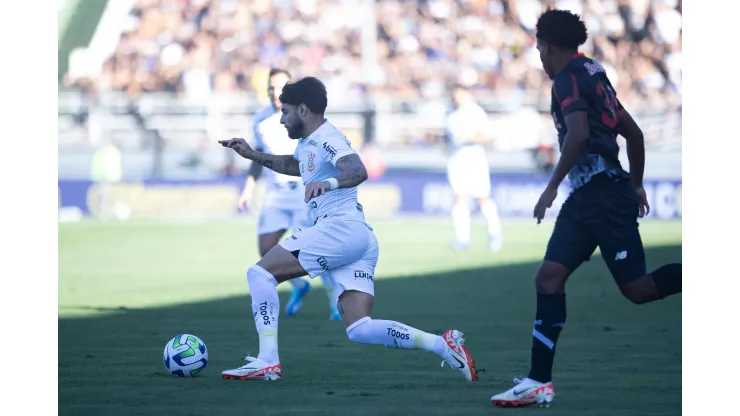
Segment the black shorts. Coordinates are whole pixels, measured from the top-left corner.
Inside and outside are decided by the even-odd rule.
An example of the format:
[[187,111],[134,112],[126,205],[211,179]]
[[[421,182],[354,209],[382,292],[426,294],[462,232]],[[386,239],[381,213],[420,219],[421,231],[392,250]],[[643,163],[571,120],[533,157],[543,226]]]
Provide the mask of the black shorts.
[[638,228],[638,217],[639,203],[634,187],[628,180],[611,178],[604,174],[600,174],[591,179],[588,183],[577,189],[566,199],[557,218],[553,232],[548,243],[545,260],[556,262],[573,271],[590,258],[598,245],[602,255],[617,284],[625,284],[646,274],[645,254]]

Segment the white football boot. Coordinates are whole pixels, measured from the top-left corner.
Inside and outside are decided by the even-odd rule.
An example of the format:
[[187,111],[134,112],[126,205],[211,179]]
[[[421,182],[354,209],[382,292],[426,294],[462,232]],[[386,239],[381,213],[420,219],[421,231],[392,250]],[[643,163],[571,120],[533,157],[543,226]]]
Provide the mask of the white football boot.
[[538,382],[527,378],[523,380],[515,377],[514,382],[518,384],[505,392],[504,392],[491,397],[492,404],[499,407],[524,407],[537,404],[541,407],[549,407],[554,399],[555,394],[552,382],[544,383]]
[[261,359],[248,356],[244,358],[249,363],[236,369],[226,370],[222,372],[222,376],[224,379],[243,380],[277,380],[281,378],[282,374],[282,367],[280,363],[273,365],[269,364]]
[[449,330],[442,335],[447,346],[442,366],[446,363],[451,367],[461,372],[467,381],[471,382],[478,380],[477,372],[475,368],[475,361],[468,352],[464,344],[463,333],[456,330]]

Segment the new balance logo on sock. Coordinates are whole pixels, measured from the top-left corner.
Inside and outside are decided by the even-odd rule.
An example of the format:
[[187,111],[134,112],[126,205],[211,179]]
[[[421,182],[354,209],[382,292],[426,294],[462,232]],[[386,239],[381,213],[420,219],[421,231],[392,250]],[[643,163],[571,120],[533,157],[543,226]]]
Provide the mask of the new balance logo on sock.
[[618,252],[615,257],[615,260],[623,260],[627,258],[627,251],[620,251],[622,252]]

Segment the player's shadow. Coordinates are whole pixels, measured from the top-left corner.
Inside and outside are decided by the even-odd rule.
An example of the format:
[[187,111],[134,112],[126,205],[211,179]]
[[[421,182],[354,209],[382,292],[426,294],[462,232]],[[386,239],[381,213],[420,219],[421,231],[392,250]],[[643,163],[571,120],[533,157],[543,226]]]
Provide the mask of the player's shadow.
[[[287,371],[276,389],[269,383],[228,383],[218,378],[221,370],[238,366],[246,353],[258,354],[258,342],[251,311],[251,298],[246,295],[159,308],[133,309],[112,305],[105,316],[59,318],[59,409],[61,414],[106,414],[146,409],[157,414],[171,404],[175,413],[182,400],[196,400],[195,409],[204,409],[206,414],[218,414],[228,406],[265,405],[272,404],[288,413],[323,414],[338,405],[351,406],[347,414],[415,414],[414,400],[424,399],[442,406],[431,410],[433,414],[458,414],[453,407],[446,413],[445,400],[460,401],[446,396],[447,389],[458,386],[457,374],[439,374],[439,361],[429,354],[403,351],[396,354],[381,347],[353,344],[347,339],[342,322],[328,320],[329,312],[326,296],[321,288],[314,288],[297,317],[280,316],[280,354]],[[487,369],[480,382],[459,392],[464,396],[473,395],[485,405],[487,395],[510,384],[511,377],[522,374],[528,367],[531,327],[535,309],[534,276],[539,264],[534,262],[376,280],[375,319],[393,319],[435,334],[454,327],[464,332],[479,366]],[[637,307],[622,297],[599,256],[595,257],[571,277],[568,287],[568,321],[565,334],[558,345],[560,380],[575,382],[594,371],[612,376],[603,378],[594,386],[594,393],[605,398],[621,396],[604,383],[616,374],[629,379],[647,365],[658,373],[634,383],[660,384],[665,400],[669,409],[680,411],[681,385],[681,296]],[[192,333],[202,338],[209,348],[210,365],[185,394],[180,380],[171,381],[161,362],[162,352],[167,341],[178,333]],[[681,245],[646,248],[649,270],[668,262],[681,261]],[[654,386],[650,386],[647,400],[659,415],[662,404],[655,402]],[[619,399],[612,408],[630,412],[632,404]],[[354,407],[359,396],[367,406],[381,406],[369,413],[367,408]],[[285,305],[289,292],[280,292],[281,307]],[[244,398],[234,397],[235,390],[242,390]],[[482,414],[484,407],[466,414]],[[623,388],[635,395],[631,385]],[[571,409],[569,414],[586,414]],[[402,392],[413,395],[395,397]]]

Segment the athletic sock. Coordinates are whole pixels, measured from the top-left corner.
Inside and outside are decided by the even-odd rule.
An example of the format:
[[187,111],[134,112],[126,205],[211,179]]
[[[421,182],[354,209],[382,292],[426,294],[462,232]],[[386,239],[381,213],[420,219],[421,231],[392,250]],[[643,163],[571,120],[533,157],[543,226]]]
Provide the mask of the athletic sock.
[[305,286],[309,284],[308,282],[301,278],[295,278],[289,280],[290,284],[292,285],[294,289],[298,289],[299,290],[305,288]]
[[446,350],[446,343],[442,337],[438,335],[431,334],[395,321],[370,319],[370,317],[365,317],[350,325],[346,330],[349,339],[355,342],[367,344],[383,345],[390,348],[413,349],[417,348],[432,352],[443,358]]
[[483,202],[480,207],[481,212],[487,222],[488,226],[488,232],[489,236],[496,238],[500,237],[501,233],[501,225],[497,205],[493,199],[489,198]]
[[682,292],[682,263],[673,263],[665,265],[650,273],[658,290],[660,297],[663,298]]
[[456,240],[463,244],[470,244],[470,206],[466,203],[459,203],[454,205],[451,211]]
[[565,294],[543,294],[537,293],[537,309],[533,332],[533,340],[531,352],[531,368],[528,377],[533,380],[544,383],[552,381],[552,370],[557,340],[566,320],[566,307]]
[[280,307],[277,289],[277,282],[273,275],[258,265],[252,265],[247,272],[247,278],[252,299],[252,306],[255,323],[259,338],[260,349],[258,358],[263,360],[270,364],[275,364],[279,363],[278,351],[278,319]]

